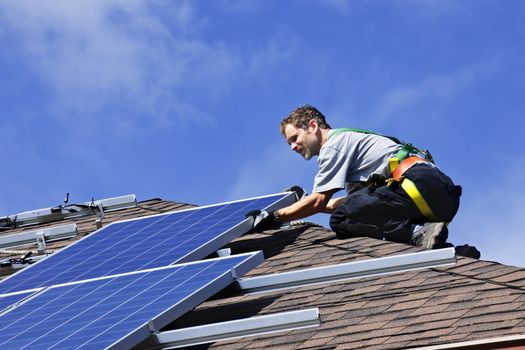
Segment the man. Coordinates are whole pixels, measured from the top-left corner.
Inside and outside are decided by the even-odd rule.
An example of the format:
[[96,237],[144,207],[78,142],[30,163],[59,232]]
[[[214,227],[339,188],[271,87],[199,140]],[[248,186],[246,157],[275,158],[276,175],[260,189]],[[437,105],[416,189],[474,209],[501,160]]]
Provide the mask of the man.
[[[409,145],[401,143],[396,139],[360,130],[346,129],[331,129],[324,116],[314,107],[307,105],[297,108],[281,122],[281,132],[292,150],[308,160],[317,155],[319,169],[314,181],[312,194],[304,197],[291,205],[271,213],[250,213],[262,225],[299,219],[322,212],[331,214],[330,225],[339,238],[346,238],[364,236],[417,245],[429,249],[441,248],[445,245],[448,234],[447,223],[451,221],[458,210],[461,187],[454,185],[451,179],[432,163],[429,154]],[[344,189],[347,193],[346,197],[332,198],[335,193]]]

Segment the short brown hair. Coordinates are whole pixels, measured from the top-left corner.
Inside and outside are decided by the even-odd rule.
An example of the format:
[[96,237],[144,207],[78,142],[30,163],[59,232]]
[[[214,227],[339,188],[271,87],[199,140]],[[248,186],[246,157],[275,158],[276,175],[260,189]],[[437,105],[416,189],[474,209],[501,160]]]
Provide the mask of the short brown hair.
[[296,128],[300,128],[305,130],[308,129],[308,125],[310,120],[316,120],[320,128],[327,129],[331,128],[327,122],[325,117],[319,110],[314,107],[310,105],[304,105],[297,108],[281,121],[280,130],[283,135],[286,125],[290,124]]

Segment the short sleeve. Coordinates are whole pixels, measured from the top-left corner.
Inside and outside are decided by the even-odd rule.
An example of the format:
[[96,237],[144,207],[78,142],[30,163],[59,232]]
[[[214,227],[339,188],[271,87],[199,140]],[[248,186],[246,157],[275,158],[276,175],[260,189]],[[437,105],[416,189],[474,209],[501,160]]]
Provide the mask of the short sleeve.
[[347,175],[350,170],[349,168],[351,160],[349,156],[332,147],[323,147],[319,155],[318,160],[319,170],[314,179],[313,192],[324,192],[336,189],[344,189],[347,181]]

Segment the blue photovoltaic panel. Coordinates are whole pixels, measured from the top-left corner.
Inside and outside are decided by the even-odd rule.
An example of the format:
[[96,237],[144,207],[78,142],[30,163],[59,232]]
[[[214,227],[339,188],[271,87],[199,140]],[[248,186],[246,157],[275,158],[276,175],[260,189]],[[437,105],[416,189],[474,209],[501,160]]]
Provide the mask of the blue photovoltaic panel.
[[147,338],[151,333],[148,326],[150,319],[154,328],[159,329],[199,304],[233,282],[232,269],[240,276],[263,261],[262,253],[258,252],[167,267],[117,276],[50,287],[0,317],[0,349],[6,350],[39,349],[129,349]]
[[81,280],[164,266],[171,264],[201,259],[205,257],[250,229],[250,223],[244,216],[246,212],[256,209],[283,207],[293,201],[291,193],[275,195],[198,208],[114,223],[90,235],[43,260],[7,278],[0,282],[0,293],[5,293],[30,289]]
[[27,292],[25,293],[20,293],[12,295],[8,295],[4,296],[5,295],[0,295],[0,312],[1,312],[8,307],[18,302],[28,296],[34,293],[32,292]]

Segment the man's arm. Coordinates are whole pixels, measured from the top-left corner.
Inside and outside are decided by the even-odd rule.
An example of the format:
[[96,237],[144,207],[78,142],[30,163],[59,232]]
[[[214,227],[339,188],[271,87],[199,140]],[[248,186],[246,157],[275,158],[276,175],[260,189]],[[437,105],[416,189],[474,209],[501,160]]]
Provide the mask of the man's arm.
[[335,189],[324,192],[315,192],[309,195],[287,207],[280,209],[276,211],[277,216],[283,221],[291,221],[300,219],[325,211],[330,200],[334,193],[338,191],[338,189]]
[[342,196],[344,197],[333,198],[335,199],[330,199],[325,208],[325,210],[323,210],[323,213],[328,213],[328,214],[332,213],[347,200],[347,196]]

